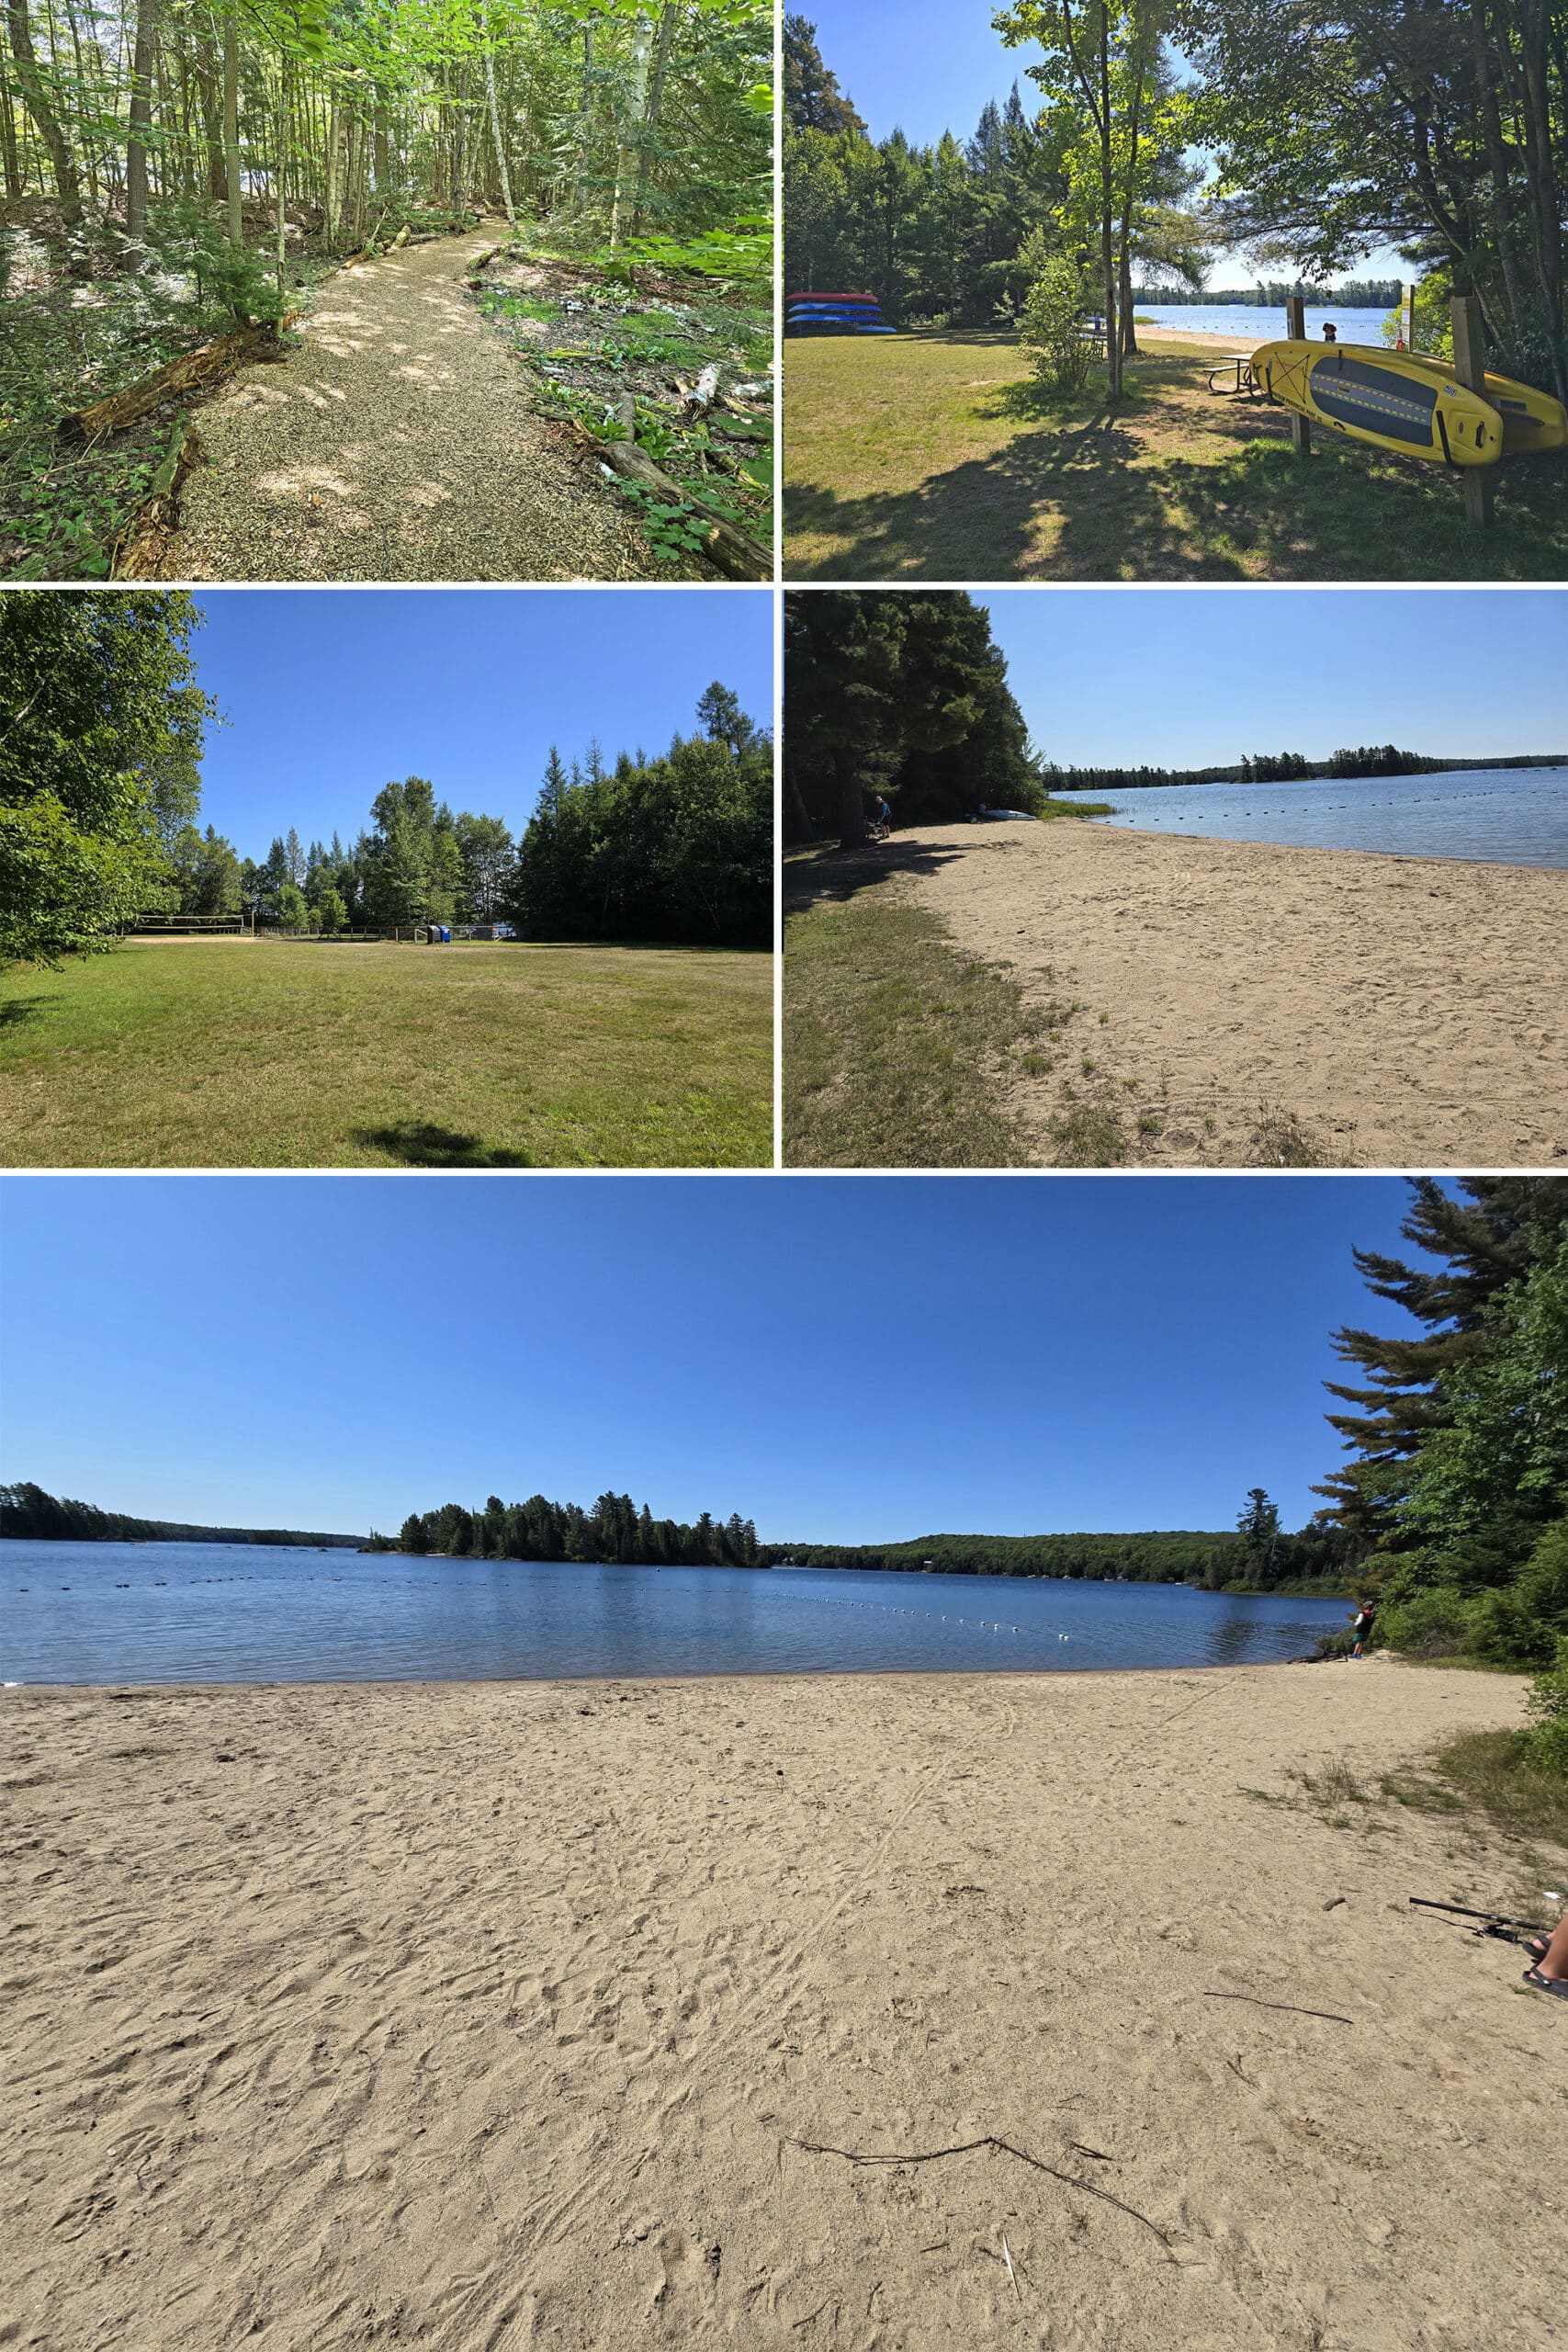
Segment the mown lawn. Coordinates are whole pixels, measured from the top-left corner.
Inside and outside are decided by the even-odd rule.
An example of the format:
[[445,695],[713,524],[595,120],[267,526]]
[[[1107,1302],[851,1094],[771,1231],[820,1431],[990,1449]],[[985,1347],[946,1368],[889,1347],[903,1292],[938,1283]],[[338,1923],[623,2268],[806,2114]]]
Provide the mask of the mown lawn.
[[807,579],[1560,580],[1568,571],[1568,453],[1506,460],[1494,469],[1497,522],[1488,533],[1465,526],[1460,486],[1441,468],[1380,453],[1317,429],[1308,460],[1290,451],[1285,411],[1211,396],[1205,383],[1219,349],[1169,344],[1131,364],[1127,399],[1112,419],[1100,388],[1064,406],[1041,394],[1011,334],[931,331],[897,338],[801,338],[784,346],[785,577]]
[[0,1161],[12,1166],[523,1168],[767,1165],[772,1156],[772,959],[769,956],[673,949],[455,944],[444,948],[269,942],[130,944],[54,971],[11,971],[0,988]]

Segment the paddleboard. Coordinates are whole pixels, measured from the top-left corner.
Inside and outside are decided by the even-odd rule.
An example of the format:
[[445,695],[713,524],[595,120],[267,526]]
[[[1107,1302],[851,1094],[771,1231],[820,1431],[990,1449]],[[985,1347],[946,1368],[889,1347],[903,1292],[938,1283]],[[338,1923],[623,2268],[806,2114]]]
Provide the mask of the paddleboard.
[[1280,341],[1259,346],[1251,356],[1252,378],[1277,401],[1338,432],[1397,454],[1417,456],[1460,466],[1491,465],[1503,454],[1503,424],[1498,410],[1457,381],[1444,380],[1408,355],[1392,354],[1380,346]]
[[[1503,453],[1508,455],[1547,450],[1568,445],[1568,410],[1552,396],[1535,388],[1488,371],[1484,379],[1484,397],[1498,411],[1503,422]],[[1458,381],[1454,363],[1437,356],[1413,353],[1407,356],[1420,367],[1450,381]]]

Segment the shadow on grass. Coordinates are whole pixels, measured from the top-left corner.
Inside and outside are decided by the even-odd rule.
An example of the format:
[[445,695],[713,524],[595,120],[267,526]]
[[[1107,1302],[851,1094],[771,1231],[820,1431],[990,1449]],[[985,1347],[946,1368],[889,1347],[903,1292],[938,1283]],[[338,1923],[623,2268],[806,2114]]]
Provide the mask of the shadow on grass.
[[535,1164],[527,1154],[488,1145],[478,1136],[460,1133],[432,1123],[405,1122],[378,1127],[354,1131],[355,1142],[382,1150],[405,1166],[437,1169],[525,1168]]
[[[1466,526],[1459,485],[1447,472],[1317,434],[1312,457],[1303,461],[1288,447],[1282,411],[1234,407],[1222,420],[1228,447],[1203,409],[1163,395],[1181,388],[1174,370],[1159,368],[1118,414],[1056,399],[1027,380],[1002,387],[976,413],[1019,421],[1023,428],[992,454],[937,471],[909,489],[844,497],[822,483],[795,483],[787,490],[787,533],[832,542],[832,552],[814,563],[786,566],[792,576],[946,580],[1044,577],[1137,580],[1558,578],[1568,557],[1568,464],[1558,455],[1505,461],[1493,469],[1497,517],[1485,534]],[[1193,457],[1168,445],[1212,433],[1213,453]]]
[[863,892],[897,875],[930,876],[964,855],[964,847],[941,848],[895,835],[886,844],[860,851],[846,851],[830,844],[811,845],[791,855],[784,865],[784,899],[786,911],[795,912],[818,905],[848,903]]
[[22,1027],[40,1018],[50,1001],[41,996],[11,998],[0,1002],[0,1031]]

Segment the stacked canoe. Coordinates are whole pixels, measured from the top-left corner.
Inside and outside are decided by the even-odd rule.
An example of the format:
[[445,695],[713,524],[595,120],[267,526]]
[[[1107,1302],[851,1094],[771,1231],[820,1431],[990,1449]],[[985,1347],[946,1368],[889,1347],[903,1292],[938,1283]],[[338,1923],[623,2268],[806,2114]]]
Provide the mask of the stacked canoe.
[[884,321],[878,303],[871,297],[831,293],[806,292],[785,297],[784,326],[784,335],[892,334],[897,332]]

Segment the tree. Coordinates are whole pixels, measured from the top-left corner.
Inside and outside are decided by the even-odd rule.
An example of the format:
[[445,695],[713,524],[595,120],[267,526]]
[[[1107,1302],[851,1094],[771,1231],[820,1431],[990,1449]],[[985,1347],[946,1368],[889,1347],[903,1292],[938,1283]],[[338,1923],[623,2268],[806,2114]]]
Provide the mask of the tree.
[[172,854],[198,806],[203,729],[214,707],[197,685],[187,642],[198,618],[188,596],[176,591],[76,591],[68,594],[16,590],[0,599],[0,957],[42,961],[103,946],[128,920],[173,899]]
[[798,131],[807,130],[834,137],[849,133],[865,134],[865,124],[850,101],[840,91],[837,79],[823,62],[816,41],[817,28],[801,14],[785,13],[783,29],[784,85],[783,91],[784,119]]
[[460,868],[459,897],[464,918],[486,923],[494,922],[510,879],[514,853],[511,833],[502,819],[463,813],[455,820],[455,833]]
[[1274,1569],[1280,1534],[1279,1510],[1260,1486],[1248,1490],[1247,1502],[1235,1521],[1246,1550],[1249,1581],[1269,1582]]

